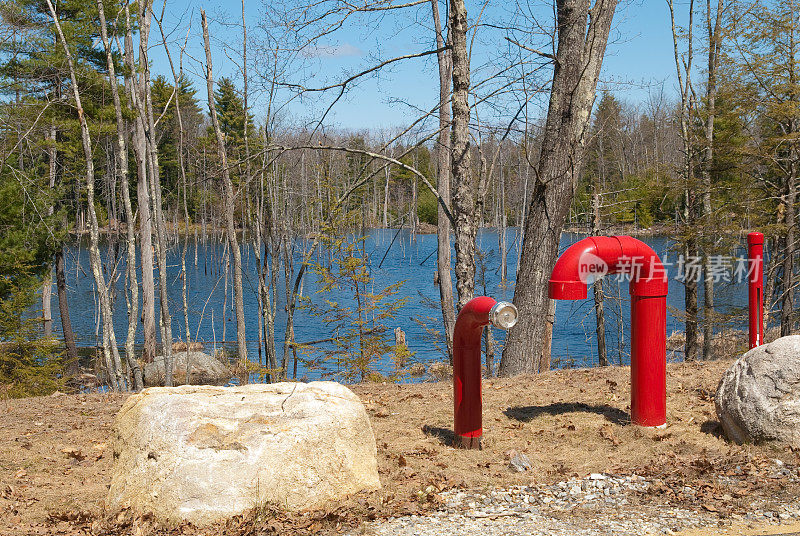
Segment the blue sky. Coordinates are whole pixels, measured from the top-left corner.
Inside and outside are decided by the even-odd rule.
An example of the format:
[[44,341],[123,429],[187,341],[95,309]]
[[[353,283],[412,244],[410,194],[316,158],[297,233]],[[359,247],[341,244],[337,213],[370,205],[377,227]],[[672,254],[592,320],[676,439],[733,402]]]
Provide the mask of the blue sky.
[[[621,4],[617,11],[599,87],[613,92],[621,99],[634,103],[645,102],[650,92],[663,92],[670,100],[677,96],[669,14],[666,0],[631,0]],[[307,70],[303,76],[297,75],[292,81],[305,79],[308,85],[322,85],[341,79],[346,73],[357,72],[373,64],[375,56],[384,58],[423,51],[432,46],[432,33],[424,27],[431,9],[426,6],[415,13],[385,17],[377,28],[370,29],[359,19],[318,44],[317,49],[306,54]],[[435,56],[412,60],[361,82],[336,104],[326,121],[327,125],[352,130],[375,129],[405,125],[418,116],[418,109],[428,109],[434,105],[438,96]],[[165,27],[173,30],[170,37],[173,57],[189,31],[185,69],[194,81],[201,99],[205,99],[205,86],[198,60],[203,59],[200,7],[210,16],[215,77],[230,76],[240,81],[237,55],[241,41],[241,4],[237,2],[190,0],[167,0]],[[476,80],[498,63],[492,56],[505,44],[499,32],[481,29],[475,41],[473,59]],[[330,101],[307,99],[302,102],[295,101],[286,108],[284,116],[287,121],[301,121],[319,116]],[[262,35],[258,25],[263,18],[264,4],[259,0],[246,0],[245,9],[251,38],[258,40]],[[505,5],[495,0],[490,0],[483,18],[483,22],[505,21],[508,16]],[[169,66],[159,46],[154,46],[151,53],[154,72],[169,75]],[[527,3],[545,19],[550,12],[550,3],[545,0],[531,0]],[[263,113],[264,99],[255,95],[253,108],[257,117]],[[467,0],[467,7],[471,17],[478,13],[482,4]],[[150,40],[153,46],[161,40],[156,26]],[[258,78],[251,75],[251,86],[258,91]],[[251,48],[251,59],[259,53],[255,48]],[[313,81],[306,80],[308,73],[313,73]],[[685,5],[679,4],[677,10],[686,10]],[[159,13],[161,4],[157,2],[155,8]]]

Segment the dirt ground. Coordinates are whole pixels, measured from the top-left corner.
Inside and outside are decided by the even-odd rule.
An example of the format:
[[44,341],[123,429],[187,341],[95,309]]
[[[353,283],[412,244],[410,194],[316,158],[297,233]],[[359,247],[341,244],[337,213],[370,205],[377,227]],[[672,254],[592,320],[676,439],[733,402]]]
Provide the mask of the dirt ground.
[[[260,510],[203,531],[190,526],[158,527],[152,519],[133,516],[131,512],[105,512],[103,506],[112,461],[111,426],[125,395],[60,395],[0,402],[0,534],[10,536],[34,534],[307,534],[348,529],[363,521],[437,508],[437,491],[453,488],[486,488],[535,483],[544,485],[595,472],[643,475],[659,483],[639,501],[680,504],[716,513],[722,518],[747,512],[756,501],[764,507],[795,499],[800,488],[791,478],[777,478],[768,470],[778,458],[797,475],[800,454],[780,445],[739,446],[726,442],[716,419],[712,394],[729,361],[668,365],[668,427],[656,431],[629,424],[629,369],[624,367],[555,371],[539,375],[484,381],[484,450],[476,451],[455,450],[449,446],[452,435],[452,385],[448,382],[408,385],[363,384],[352,387],[368,409],[376,436],[382,491],[358,496],[322,511],[290,515]],[[507,459],[513,450],[527,455],[533,467],[523,474],[510,471]],[[680,491],[688,484],[703,492],[688,498]],[[727,474],[735,484],[721,486],[714,477]]]

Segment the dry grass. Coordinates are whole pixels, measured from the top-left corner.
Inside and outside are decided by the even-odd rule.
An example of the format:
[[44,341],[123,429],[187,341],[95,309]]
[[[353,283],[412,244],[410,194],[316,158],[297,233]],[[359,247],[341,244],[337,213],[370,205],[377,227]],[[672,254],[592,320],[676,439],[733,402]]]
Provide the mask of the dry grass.
[[[672,491],[686,482],[713,480],[713,473],[731,474],[732,468],[753,467],[752,484],[745,490],[724,490],[727,498],[721,503],[711,491],[702,498],[723,514],[745,510],[756,495],[777,502],[797,491],[788,482],[761,482],[758,470],[769,458],[780,458],[794,467],[798,462],[795,452],[776,446],[735,446],[723,439],[714,413],[713,394],[718,380],[731,361],[668,365],[668,428],[661,430],[645,429],[629,424],[629,368],[617,368],[556,371],[536,376],[489,380],[484,383],[484,451],[460,451],[448,446],[452,437],[452,385],[448,382],[411,385],[353,385],[370,414],[377,442],[382,491],[372,494],[364,494],[323,511],[298,515],[275,514],[257,519],[258,512],[204,532],[188,527],[180,528],[181,533],[308,533],[373,518],[435,507],[436,496],[428,491],[457,487],[482,488],[518,484],[549,483],[594,472],[646,475],[664,481],[662,490],[646,500],[687,501]],[[14,400],[0,410],[0,534],[85,533],[129,534],[138,530],[143,534],[172,532],[128,513],[111,518],[102,510],[111,462],[109,439],[113,416],[125,398],[121,395],[75,395]],[[515,473],[508,469],[507,453],[512,450],[527,454],[534,468],[527,473]]]

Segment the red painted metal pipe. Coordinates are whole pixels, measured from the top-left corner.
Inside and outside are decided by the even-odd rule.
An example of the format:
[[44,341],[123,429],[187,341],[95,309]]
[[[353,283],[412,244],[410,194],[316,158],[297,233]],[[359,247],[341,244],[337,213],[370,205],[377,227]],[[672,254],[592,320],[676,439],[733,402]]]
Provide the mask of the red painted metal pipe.
[[517,315],[516,307],[507,302],[497,302],[490,297],[482,296],[471,300],[459,312],[454,329],[453,354],[454,418],[455,446],[470,449],[480,449],[482,434],[481,351],[481,339],[484,326],[491,324],[502,329],[508,329],[516,325]]
[[753,232],[748,234],[747,240],[748,244],[748,276],[749,298],[749,346],[753,348],[763,344],[763,263],[763,246],[764,238],[761,232]]
[[668,290],[667,273],[657,254],[645,243],[628,236],[588,237],[572,245],[557,260],[549,281],[549,294],[552,299],[578,300],[587,298],[587,282],[610,273],[621,273],[630,277],[631,312],[631,420],[636,424],[648,427],[663,426],[666,422],[666,298]]

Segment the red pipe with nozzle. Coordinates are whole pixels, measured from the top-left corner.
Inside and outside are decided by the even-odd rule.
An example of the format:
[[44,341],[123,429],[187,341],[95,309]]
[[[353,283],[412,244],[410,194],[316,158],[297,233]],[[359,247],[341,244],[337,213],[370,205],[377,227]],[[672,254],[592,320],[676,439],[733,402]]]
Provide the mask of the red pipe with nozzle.
[[761,232],[753,232],[748,234],[747,240],[748,244],[748,276],[749,298],[749,345],[751,349],[763,344],[763,244],[764,238]]
[[454,329],[453,355],[454,418],[455,447],[470,449],[481,449],[482,427],[481,358],[481,339],[484,326],[491,324],[502,329],[509,329],[517,323],[517,310],[513,304],[506,302],[497,302],[490,297],[480,296],[469,301],[459,312]]
[[549,281],[549,294],[552,299],[576,300],[587,298],[587,283],[610,273],[620,273],[630,275],[631,312],[631,419],[633,423],[648,427],[663,426],[666,422],[666,298],[668,290],[667,273],[658,255],[646,243],[628,236],[600,237],[587,237],[572,245],[557,260]]

